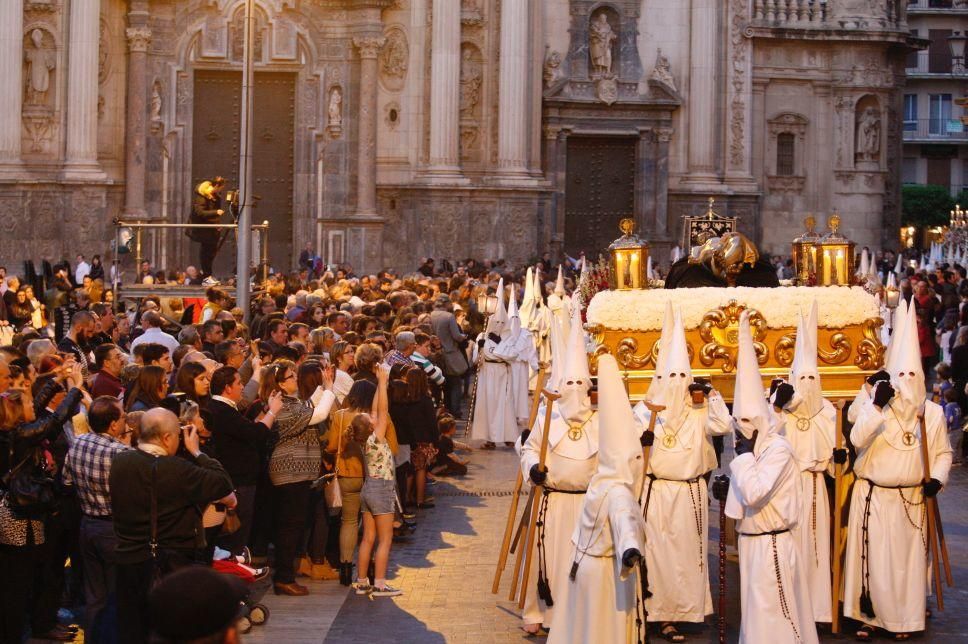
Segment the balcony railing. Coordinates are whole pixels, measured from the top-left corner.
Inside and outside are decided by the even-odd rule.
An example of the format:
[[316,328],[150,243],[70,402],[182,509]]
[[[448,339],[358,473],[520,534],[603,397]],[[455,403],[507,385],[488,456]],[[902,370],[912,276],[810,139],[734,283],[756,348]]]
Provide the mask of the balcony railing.
[[935,74],[950,75],[954,73],[963,74],[964,70],[956,69],[950,51],[933,52],[931,51],[919,51],[908,55],[906,70],[908,75],[917,74]]
[[[789,28],[803,28],[827,26],[829,1],[825,0],[753,0],[753,22],[759,26]],[[882,0],[885,5],[886,15],[879,17],[878,21],[886,27],[898,27],[901,21],[900,3],[905,0]]]
[[909,11],[928,10],[940,9],[943,10],[958,10],[963,11],[968,10],[968,3],[961,2],[957,0],[909,0],[907,6]]
[[957,117],[950,119],[927,119],[905,120],[903,124],[903,137],[905,141],[930,141],[947,142],[968,140],[968,132],[965,131],[965,127]]

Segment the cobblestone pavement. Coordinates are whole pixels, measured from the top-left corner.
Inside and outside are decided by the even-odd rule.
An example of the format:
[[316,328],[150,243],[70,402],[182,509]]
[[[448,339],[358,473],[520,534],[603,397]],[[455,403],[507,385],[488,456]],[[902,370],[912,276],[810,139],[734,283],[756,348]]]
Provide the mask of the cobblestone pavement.
[[[500,448],[493,452],[474,450],[469,475],[461,479],[443,479],[431,489],[438,507],[419,513],[419,526],[410,544],[394,545],[391,557],[391,581],[405,591],[403,596],[391,599],[356,596],[329,582],[314,584],[315,598],[287,598],[267,596],[266,601],[274,614],[268,625],[253,631],[258,641],[315,642],[404,642],[435,643],[544,641],[523,637],[514,605],[507,600],[511,564],[506,568],[499,595],[492,595],[490,589],[516,473],[512,450]],[[946,611],[936,613],[921,641],[943,644],[968,641],[963,624],[968,616],[968,469],[956,467],[941,502],[956,588],[946,589]],[[729,642],[736,642],[739,617],[738,592],[728,592]],[[717,642],[713,620],[689,633],[691,642]],[[717,571],[718,516],[711,511],[710,571]],[[736,564],[729,562],[729,588],[735,589]],[[296,618],[303,628],[294,630],[291,620]],[[716,603],[716,583],[713,579],[713,598]],[[838,640],[827,634],[822,641]]]

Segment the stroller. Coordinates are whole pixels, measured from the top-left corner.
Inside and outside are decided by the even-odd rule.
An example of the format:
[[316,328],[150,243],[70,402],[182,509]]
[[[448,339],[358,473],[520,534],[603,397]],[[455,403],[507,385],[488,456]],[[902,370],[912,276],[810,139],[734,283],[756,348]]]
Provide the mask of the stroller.
[[212,565],[213,570],[221,574],[233,575],[243,580],[249,587],[249,593],[243,602],[244,608],[236,625],[242,634],[250,633],[252,626],[260,626],[266,623],[270,616],[270,611],[262,602],[263,598],[271,585],[271,576],[267,569],[255,569],[239,561],[240,557],[232,557],[230,553],[216,548],[215,555]]

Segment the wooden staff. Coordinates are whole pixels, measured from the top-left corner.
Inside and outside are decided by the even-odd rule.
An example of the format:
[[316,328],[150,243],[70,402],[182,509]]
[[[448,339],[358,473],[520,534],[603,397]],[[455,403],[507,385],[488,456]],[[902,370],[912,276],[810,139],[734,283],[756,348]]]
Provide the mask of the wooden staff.
[[726,644],[727,625],[726,618],[726,527],[725,498],[719,501],[719,536],[718,589],[718,613],[717,620],[719,644]]
[[510,591],[508,597],[509,601],[514,601],[517,596],[517,592],[521,569],[523,562],[524,548],[519,548],[522,533],[530,521],[532,507],[535,496],[535,488],[532,486],[529,493],[529,497],[527,501],[518,526],[510,547],[510,553],[516,553]]
[[[492,585],[492,594],[497,594],[501,578],[508,556],[518,505],[518,497],[523,484],[523,475],[519,467],[509,512],[507,518],[503,541]],[[535,391],[530,412],[527,428],[532,428],[536,419],[540,402],[540,393],[544,385],[547,364],[541,363],[537,375]],[[546,409],[546,416],[550,414],[551,409]]]
[[[544,484],[534,485],[534,496],[531,506],[529,524],[524,554],[525,558],[522,576],[520,597],[518,603],[519,609],[523,609],[528,590],[528,584],[534,544],[536,533],[536,522],[538,514],[539,505],[542,501]],[[545,465],[549,438],[551,414],[546,412],[544,420],[543,431],[538,465],[540,470],[545,471]],[[560,398],[559,394],[543,389],[542,393],[546,401],[546,410],[549,410],[554,401]]]
[[[640,505],[644,489],[650,457],[651,446],[645,446],[643,449],[643,474],[638,493],[638,498]],[[658,413],[664,410],[666,406],[654,404],[648,401],[644,401],[645,406],[650,410],[650,417],[648,431],[654,434],[654,430],[657,419]]]
[[[835,634],[840,633],[840,588],[842,580],[842,523],[843,471],[843,465],[835,463],[834,468],[835,474],[833,516],[832,565],[833,570],[832,585],[832,614],[831,631]],[[835,437],[835,450],[843,449],[844,440],[842,422],[842,413],[846,400],[839,400],[834,403],[836,410]]]
[[[936,497],[924,497],[927,522],[927,538],[930,548],[932,562],[933,580],[935,588],[937,608],[944,611],[943,588],[941,579],[939,541],[937,537],[937,527],[941,521]],[[923,467],[923,483],[927,483],[931,478],[930,466],[927,443],[927,435],[925,419],[923,415],[919,418],[921,435],[919,441]],[[945,553],[945,563],[947,568],[947,553]],[[950,571],[946,570],[946,574],[950,575]]]

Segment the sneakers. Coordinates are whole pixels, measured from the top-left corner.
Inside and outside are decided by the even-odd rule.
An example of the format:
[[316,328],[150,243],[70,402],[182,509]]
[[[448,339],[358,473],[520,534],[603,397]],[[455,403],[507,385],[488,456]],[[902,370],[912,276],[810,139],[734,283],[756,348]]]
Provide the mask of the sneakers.
[[368,580],[359,580],[352,583],[351,586],[355,591],[357,595],[364,595],[372,592],[373,588],[368,582]]
[[390,597],[399,596],[403,594],[402,590],[387,585],[381,587],[371,586],[371,595],[377,597]]

